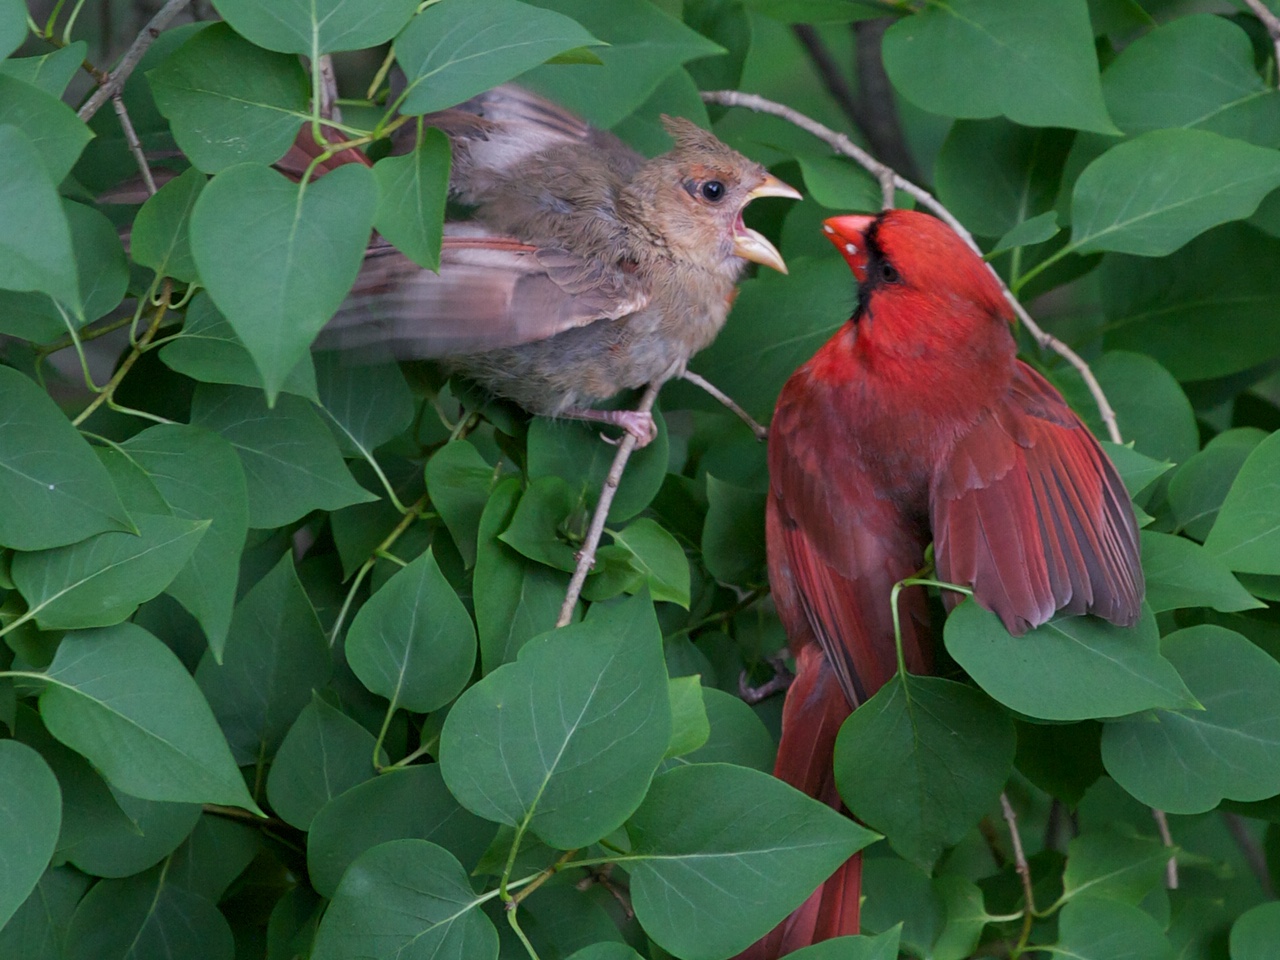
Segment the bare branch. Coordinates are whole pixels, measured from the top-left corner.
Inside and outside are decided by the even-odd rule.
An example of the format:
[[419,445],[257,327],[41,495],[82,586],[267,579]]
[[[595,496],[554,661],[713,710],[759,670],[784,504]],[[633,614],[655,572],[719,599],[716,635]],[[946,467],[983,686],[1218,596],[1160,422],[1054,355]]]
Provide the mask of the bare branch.
[[78,112],[79,119],[86,122],[109,100],[117,95],[147,50],[165,28],[191,0],[168,0],[138,35],[117,66]]
[[[1165,812],[1153,807],[1151,811],[1158,828],[1164,846],[1172,849],[1174,845]],[[1178,889],[1179,881],[1176,857],[1171,854],[1166,866],[1166,888],[1171,889]]]
[[[597,505],[584,543],[578,554],[577,564],[569,585],[556,626],[561,627],[569,623],[587,576],[591,569],[612,501],[615,496],[628,460],[636,445],[637,440],[634,434],[627,432],[620,442],[609,472],[602,487]],[[647,387],[636,409],[637,413],[650,413],[663,381],[655,381]]]
[[1000,801],[1004,818],[1008,826],[1014,853],[1015,868],[1021,880],[1024,895],[1023,926],[1019,941],[1019,945],[1025,945],[1031,932],[1035,910],[1034,893],[1030,869],[1022,844],[1015,813],[1006,793],[1002,791]]
[[156,195],[157,187],[144,152],[121,96],[117,94],[111,98],[113,106],[118,117],[129,149],[138,165],[143,180],[150,195]]
[[1280,18],[1268,8],[1262,0],[1245,0],[1246,4],[1254,14],[1263,24],[1272,39],[1275,51],[1277,70],[1277,82],[1280,83]]
[[758,423],[750,414],[730,397],[701,376],[686,369],[681,376],[686,381],[702,389],[736,415],[752,430],[759,441],[767,440],[768,434],[767,428]]
[[[830,129],[794,109],[759,96],[731,90],[701,92],[704,101],[727,106],[737,106],[777,116],[790,122],[825,142],[838,152],[852,159],[871,173],[884,185],[889,184],[911,196],[945,222],[981,257],[982,252],[969,232],[951,212],[925,189],[908,180],[855,144],[846,136]],[[1123,443],[1114,411],[1089,367],[1079,355],[1060,340],[1039,327],[988,263],[1017,317],[1041,347],[1051,350],[1061,356],[1079,372],[1094,399],[1109,436],[1116,443]]]
[[1274,888],[1264,853],[1254,838],[1249,832],[1243,817],[1232,812],[1222,811],[1221,815],[1230,833],[1243,854],[1253,874],[1268,897],[1274,897]]

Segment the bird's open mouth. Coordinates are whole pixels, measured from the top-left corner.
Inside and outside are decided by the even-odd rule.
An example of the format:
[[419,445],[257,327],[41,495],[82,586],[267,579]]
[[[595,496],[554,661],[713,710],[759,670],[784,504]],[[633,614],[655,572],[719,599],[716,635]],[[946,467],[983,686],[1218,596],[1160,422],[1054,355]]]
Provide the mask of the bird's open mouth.
[[[760,233],[745,226],[740,209],[734,221],[733,253],[744,259],[770,267],[784,274],[788,272],[785,262],[777,249]],[[747,194],[747,203],[759,197],[776,196],[801,199],[802,195],[793,188],[767,173],[760,184]]]

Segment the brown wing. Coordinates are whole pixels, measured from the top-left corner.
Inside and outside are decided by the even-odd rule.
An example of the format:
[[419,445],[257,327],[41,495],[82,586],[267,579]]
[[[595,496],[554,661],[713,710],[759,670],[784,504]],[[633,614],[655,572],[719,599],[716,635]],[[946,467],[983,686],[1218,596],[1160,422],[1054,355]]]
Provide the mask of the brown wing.
[[352,292],[316,342],[320,349],[376,349],[400,360],[468,354],[535,341],[603,319],[615,319],[643,309],[650,297],[638,278],[615,265],[580,258],[562,249],[541,248],[489,232],[475,224],[447,224],[439,274],[420,267],[380,238],[371,245]]
[[1092,613],[1123,626],[1137,621],[1144,589],[1135,519],[1124,484],[1101,447],[1052,386],[1020,361],[1004,403],[961,439],[933,482],[931,502],[937,569],[942,579],[973,586],[978,603],[998,614],[1011,633],[1018,634],[1047,621],[1058,609],[1070,614]]

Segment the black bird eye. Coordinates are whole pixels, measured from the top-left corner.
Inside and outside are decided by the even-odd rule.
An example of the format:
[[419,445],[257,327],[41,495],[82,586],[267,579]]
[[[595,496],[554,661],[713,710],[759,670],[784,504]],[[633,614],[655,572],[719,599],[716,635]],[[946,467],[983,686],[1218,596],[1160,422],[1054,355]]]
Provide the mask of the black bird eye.
[[723,199],[725,192],[725,188],[723,183],[717,180],[710,180],[702,184],[700,191],[703,198],[710,202],[715,203]]
[[884,283],[895,283],[899,282],[901,278],[897,270],[888,262],[882,260],[880,268],[881,278]]

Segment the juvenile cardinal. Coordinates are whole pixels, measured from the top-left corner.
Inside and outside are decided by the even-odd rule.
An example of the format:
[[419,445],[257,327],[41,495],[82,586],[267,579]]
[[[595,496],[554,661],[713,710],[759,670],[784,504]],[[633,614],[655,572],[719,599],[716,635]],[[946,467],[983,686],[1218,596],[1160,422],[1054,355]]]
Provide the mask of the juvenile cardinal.
[[651,415],[592,408],[623,390],[682,374],[690,357],[713,340],[725,322],[737,280],[749,260],[786,272],[784,262],[772,243],[743,223],[742,210],[753,198],[801,195],[688,120],[663,118],[675,148],[652,161],[543,98],[509,85],[493,89],[458,107],[425,118],[450,135],[454,156],[451,192],[474,209],[473,221],[447,224],[439,274],[423,269],[383,242],[374,242],[351,296],[321,336],[322,347],[385,345],[398,358],[446,357],[450,366],[535,414],[588,419],[621,425],[645,444],[655,433]]
[[[893,676],[897,665],[889,597],[892,585],[921,569],[931,540],[940,579],[973,587],[976,602],[997,614],[1010,632],[1019,635],[1060,613],[1097,615],[1122,626],[1137,621],[1144,589],[1135,519],[1124,485],[1098,443],[1050,383],[1016,357],[1011,308],[987,267],[945,224],[922,213],[895,209],[876,216],[841,216],[826,221],[824,231],[845,257],[859,284],[859,304],[853,317],[785,383],[769,431],[770,488],[766,525],[771,589],[797,663],[797,675],[786,696],[776,775],[812,796],[839,808],[832,766],[833,741],[845,717]],[[755,960],[778,957],[802,946],[858,930],[861,860],[855,856],[780,925],[741,956]],[[902,631],[907,667],[913,673],[929,673],[932,658],[923,593],[913,589],[902,594]]]

